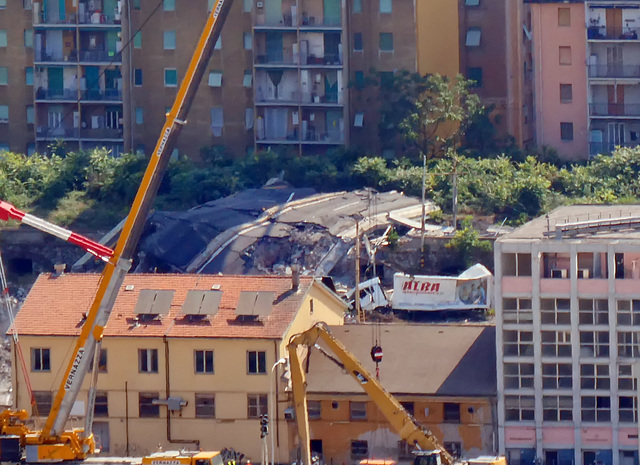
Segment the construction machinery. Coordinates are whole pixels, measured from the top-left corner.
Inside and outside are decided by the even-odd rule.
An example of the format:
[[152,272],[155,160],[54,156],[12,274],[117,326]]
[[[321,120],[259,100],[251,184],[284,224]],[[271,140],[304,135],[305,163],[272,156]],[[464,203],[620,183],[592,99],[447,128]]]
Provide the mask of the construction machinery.
[[[315,347],[341,368],[350,374],[373,401],[392,427],[409,446],[416,448],[412,465],[453,465],[461,462],[448,453],[435,436],[415,419],[346,348],[343,344],[332,335],[325,323],[318,323],[305,332],[292,336],[287,347],[290,364],[290,371],[295,413],[302,453],[302,465],[311,465],[310,433],[307,406],[305,360],[311,348]],[[506,465],[505,457],[483,457],[465,462],[471,465]],[[329,349],[331,353],[317,343],[320,341]]]
[[[206,24],[178,90],[173,106],[166,116],[166,120],[119,238],[114,251],[108,248],[21,211],[6,203],[0,204],[0,218],[7,219],[12,218],[79,245],[105,262],[98,289],[70,357],[44,426],[41,430],[31,430],[28,426],[28,413],[23,410],[6,410],[0,413],[0,461],[39,463],[83,460],[96,451],[92,432],[93,408],[95,404],[97,369],[93,373],[84,428],[64,429],[84,379],[90,370],[91,361],[100,354],[100,345],[104,329],[125,276],[132,264],[132,258],[149,212],[174,148],[181,129],[187,122],[187,116],[231,6],[233,0],[214,0]],[[160,459],[159,465],[178,465],[186,462],[192,465],[208,465],[193,458],[185,462],[175,459]],[[100,364],[95,359],[94,368]]]

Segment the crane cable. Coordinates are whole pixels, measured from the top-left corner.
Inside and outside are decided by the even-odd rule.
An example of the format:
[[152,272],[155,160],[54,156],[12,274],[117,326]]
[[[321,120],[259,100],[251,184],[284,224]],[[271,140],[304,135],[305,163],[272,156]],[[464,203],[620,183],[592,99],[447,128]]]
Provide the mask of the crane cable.
[[[12,335],[16,352],[19,360],[31,406],[34,418],[38,416],[37,406],[30,381],[27,367],[21,347],[17,331],[13,328]],[[3,258],[0,250],[0,284],[2,288],[2,297],[6,306],[11,326],[13,326],[15,319],[13,300],[10,295]]]

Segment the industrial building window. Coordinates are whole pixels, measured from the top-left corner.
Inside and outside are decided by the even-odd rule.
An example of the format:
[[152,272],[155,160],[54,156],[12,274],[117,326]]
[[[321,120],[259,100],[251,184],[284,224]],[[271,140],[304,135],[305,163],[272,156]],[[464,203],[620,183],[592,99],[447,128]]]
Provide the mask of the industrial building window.
[[598,325],[608,325],[609,318],[608,317],[608,299],[579,299],[578,303],[579,311],[579,324]]
[[243,86],[249,88],[252,86],[252,77],[253,79],[252,71],[250,70],[246,70],[244,71],[243,82]]
[[138,349],[139,361],[139,373],[158,373],[158,349]]
[[364,440],[352,440],[350,450],[351,448],[351,459],[361,459],[366,457],[369,455],[368,448],[368,441]]
[[636,423],[638,420],[637,404],[637,400],[636,396],[620,396],[618,400],[619,406],[619,421],[627,423]]
[[0,66],[0,85],[8,85],[8,67],[4,66]]
[[174,30],[170,30],[168,31],[164,31],[163,34],[163,39],[164,49],[167,50],[175,50],[176,48],[176,31]]
[[195,414],[196,418],[215,418],[215,395],[207,393],[195,393]]
[[7,47],[7,31],[5,30],[0,30],[0,47]]
[[48,391],[33,391],[33,395],[35,404],[32,408],[32,415],[37,416],[48,416],[50,412],[53,398],[52,392]]
[[506,389],[534,388],[534,365],[531,363],[504,363],[504,384]]
[[245,32],[243,33],[243,37],[244,49],[247,50],[252,50],[253,46],[253,37],[251,32]]
[[394,48],[393,43],[393,34],[391,33],[381,32],[379,35],[379,40],[380,44],[379,47],[381,51],[393,51]]
[[542,324],[561,325],[571,325],[571,316],[570,299],[540,299],[541,321]]
[[572,84],[561,84],[559,85],[560,91],[560,102],[563,103],[571,103],[572,101]]
[[604,357],[609,357],[609,331],[580,331],[580,351],[581,357],[595,357],[599,358]]
[[561,122],[560,125],[561,139],[565,141],[572,141],[574,137],[573,136],[573,123],[569,122]]
[[221,87],[222,85],[222,71],[210,71],[209,74],[208,81],[208,85],[211,87]]
[[571,23],[570,8],[566,7],[559,7],[558,10],[558,26],[561,27],[567,27],[571,26]]
[[482,87],[483,83],[483,69],[480,67],[469,67],[467,70],[467,79],[472,80],[471,87],[477,88]]
[[34,78],[33,67],[25,67],[25,85],[33,85],[34,81]]
[[26,109],[26,123],[29,124],[34,124],[35,120],[35,115],[34,106],[32,105],[27,105],[25,111]]
[[31,363],[32,371],[50,371],[50,348],[31,348]]
[[355,13],[362,13],[362,0],[353,0],[352,7],[352,12]]
[[541,331],[542,347],[542,356],[561,357],[571,357],[571,331]]
[[461,443],[459,442],[444,442],[443,444],[446,451],[456,459],[460,457],[462,452]]
[[504,338],[504,356],[533,356],[533,338],[532,331],[514,330],[507,330],[503,332]]
[[443,405],[443,422],[451,422],[460,423],[460,404],[456,403],[446,403],[446,401]]
[[165,87],[176,87],[178,82],[177,75],[177,69],[173,68],[165,68],[164,71],[164,83]]
[[135,123],[139,125],[143,124],[144,122],[144,109],[141,107],[136,107],[135,110]]
[[262,415],[268,413],[268,398],[266,394],[249,394],[247,397],[247,401],[248,413],[247,411],[248,418],[258,418]]
[[105,391],[97,391],[96,395],[94,407],[94,415],[97,417],[108,417],[108,393]]
[[354,51],[362,51],[363,49],[363,40],[362,33],[357,31],[354,35],[353,43],[354,43],[353,47]]
[[214,350],[194,350],[195,364],[195,373],[203,374],[207,373],[212,375],[214,372]]
[[143,73],[142,69],[136,68],[138,69],[134,69],[134,85],[137,86],[142,86],[143,84]]
[[626,365],[618,365],[618,390],[630,390],[637,391],[637,381],[634,375],[632,365]]
[[618,339],[617,343],[618,349],[618,357],[640,357],[640,334],[637,332],[618,332]]
[[564,421],[572,421],[572,416],[573,400],[571,396],[565,396],[545,395],[543,398],[543,420],[555,422]]
[[308,418],[310,419],[314,419],[316,420],[321,418],[321,401],[316,401],[310,400],[307,402],[307,406]]
[[581,416],[583,422],[607,422],[611,421],[611,414],[610,410],[611,406],[611,399],[607,396],[581,396]]
[[367,402],[349,401],[350,415],[350,420],[367,420]]
[[480,2],[480,0],[465,0],[465,5],[468,6],[479,6]]
[[531,299],[527,298],[503,298],[503,323],[513,323],[532,324],[533,320],[532,303]]
[[163,0],[163,10],[166,11],[175,11],[175,0]]
[[476,47],[480,46],[481,42],[481,29],[474,27],[467,29],[465,45],[468,47]]
[[31,29],[25,29],[23,32],[24,47],[27,48],[33,48],[34,34],[33,30]]
[[[568,363],[542,363],[542,380],[544,389],[572,389],[572,366]],[[533,385],[529,386],[533,388]]]
[[383,13],[388,14],[392,13],[392,0],[379,0],[379,9],[380,13]]
[[610,388],[609,366],[605,364],[582,364],[580,367],[580,385],[581,389],[596,390],[609,390]]
[[247,374],[267,374],[266,359],[266,351],[247,351]]
[[146,392],[139,392],[139,417],[160,417],[160,408],[159,404],[154,404],[153,401],[155,400],[159,400],[159,394],[156,392],[152,393]]
[[529,421],[534,420],[534,396],[521,396],[516,395],[512,396],[505,396],[505,417],[506,421]]
[[640,300],[617,300],[617,324],[620,326],[640,326]]
[[137,31],[134,36],[133,41],[134,48],[138,49],[142,48],[142,33],[141,31]]
[[559,64],[562,65],[572,65],[571,48],[570,46],[559,46]]

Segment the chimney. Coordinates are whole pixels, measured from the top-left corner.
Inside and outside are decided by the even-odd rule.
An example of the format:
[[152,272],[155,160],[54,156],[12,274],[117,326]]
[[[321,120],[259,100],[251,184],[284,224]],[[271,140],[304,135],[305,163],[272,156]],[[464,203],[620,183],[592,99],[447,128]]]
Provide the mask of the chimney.
[[66,268],[66,264],[62,263],[57,263],[59,264],[54,264],[54,272],[53,276],[58,277],[56,276],[61,276],[64,272]]
[[291,265],[291,269],[292,275],[291,274],[292,282],[292,290],[297,291],[299,287],[300,283],[300,265],[296,264],[292,264],[294,265]]

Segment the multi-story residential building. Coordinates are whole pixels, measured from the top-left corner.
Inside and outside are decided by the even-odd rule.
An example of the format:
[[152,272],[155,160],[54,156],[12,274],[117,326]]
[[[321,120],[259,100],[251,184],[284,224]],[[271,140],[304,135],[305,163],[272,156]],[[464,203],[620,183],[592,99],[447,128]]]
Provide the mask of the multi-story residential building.
[[640,296],[640,206],[584,206],[560,207],[530,222],[497,240],[495,246],[495,282],[497,335],[498,415],[500,452],[507,454],[511,465],[535,463],[624,465],[638,462],[638,358],[640,354],[639,324]]
[[[369,355],[373,343],[383,347],[384,358],[378,365],[380,382],[422,424],[426,426],[453,455],[465,458],[496,454],[496,428],[495,327],[482,325],[385,325],[348,325],[331,328],[332,333],[372,373],[376,373],[376,366]],[[411,458],[411,449],[390,426],[376,405],[349,376],[314,348],[310,353],[307,391],[311,447],[326,463],[354,464],[363,459],[374,457],[405,462]],[[297,434],[295,422],[291,422],[290,431],[292,444]]]
[[[133,274],[126,277],[105,328],[99,365],[94,430],[104,455],[138,456],[155,451],[160,445],[164,450],[182,448],[214,450],[232,447],[254,462],[260,461],[261,448],[259,416],[267,413],[271,400],[270,429],[278,449],[276,455],[278,463],[290,463],[287,425],[284,411],[287,404],[286,382],[279,361],[285,354],[290,336],[305,330],[320,320],[336,326],[342,324],[346,304],[318,280],[301,276],[298,284],[289,277],[247,276]],[[19,362],[12,365],[14,407],[27,410],[35,416],[47,416],[54,392],[60,385],[71,346],[75,343],[96,290],[100,276],[96,274],[67,274],[56,276],[42,274],[34,284],[9,332],[20,335],[20,349],[12,348],[14,358],[22,351],[29,373],[23,373]],[[77,426],[86,412],[88,380],[85,381],[67,426]],[[29,377],[36,403],[32,407],[24,377]]]

